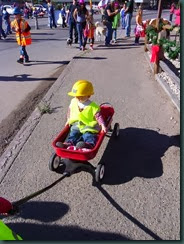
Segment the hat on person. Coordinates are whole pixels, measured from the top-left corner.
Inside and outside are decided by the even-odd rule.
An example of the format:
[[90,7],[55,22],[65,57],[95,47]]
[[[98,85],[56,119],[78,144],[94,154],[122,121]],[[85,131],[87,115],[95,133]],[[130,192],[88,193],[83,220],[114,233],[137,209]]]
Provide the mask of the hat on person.
[[111,3],[115,2],[115,0],[110,0],[110,4]]
[[75,82],[72,88],[72,91],[68,92],[69,97],[70,96],[75,96],[73,97],[80,96],[90,96],[94,94],[94,90],[93,86],[91,82],[86,80],[77,80],[79,81]]
[[15,7],[13,11],[14,16],[15,15],[19,15],[20,14],[21,16],[22,13],[20,9],[21,8]]
[[79,0],[79,4],[84,4],[84,0]]

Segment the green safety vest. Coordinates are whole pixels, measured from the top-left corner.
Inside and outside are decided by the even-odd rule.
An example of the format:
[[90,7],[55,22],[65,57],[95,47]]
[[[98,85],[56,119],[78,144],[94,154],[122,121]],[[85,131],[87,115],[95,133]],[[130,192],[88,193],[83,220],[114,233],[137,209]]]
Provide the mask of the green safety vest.
[[89,132],[93,133],[97,133],[100,131],[100,127],[97,122],[95,118],[95,114],[99,111],[100,111],[100,107],[94,102],[92,102],[87,106],[80,112],[78,106],[78,102],[76,98],[74,98],[71,100],[70,109],[70,113],[69,124],[71,125],[75,123],[79,129],[81,133]]
[[22,240],[22,238],[11,230],[8,226],[3,223],[4,222],[0,220],[0,240]]

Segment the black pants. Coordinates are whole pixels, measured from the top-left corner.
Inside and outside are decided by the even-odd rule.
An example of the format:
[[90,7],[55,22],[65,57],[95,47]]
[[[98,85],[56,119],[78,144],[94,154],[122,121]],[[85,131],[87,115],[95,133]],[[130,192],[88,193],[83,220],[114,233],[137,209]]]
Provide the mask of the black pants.
[[75,43],[78,43],[78,34],[76,26],[76,22],[70,22],[69,25],[69,37],[72,41],[73,39],[73,32],[74,30],[74,35]]
[[62,23],[63,21],[62,25],[63,29],[65,27],[67,27],[67,25],[65,21],[66,20],[65,16],[62,16]]
[[[85,48],[88,38],[89,37],[84,37],[84,41],[83,45]],[[94,38],[91,38],[90,40],[90,44],[93,45],[94,43]]]
[[135,43],[139,43],[139,41],[140,37],[138,36],[136,36],[135,39]]

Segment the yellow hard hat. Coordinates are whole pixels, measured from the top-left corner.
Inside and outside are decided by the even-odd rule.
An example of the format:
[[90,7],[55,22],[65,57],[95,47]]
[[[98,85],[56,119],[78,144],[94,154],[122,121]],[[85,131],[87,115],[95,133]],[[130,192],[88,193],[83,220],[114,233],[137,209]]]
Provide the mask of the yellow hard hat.
[[94,94],[94,91],[92,83],[86,80],[79,80],[73,85],[72,90],[72,91],[68,93],[68,95],[73,96],[89,96]]

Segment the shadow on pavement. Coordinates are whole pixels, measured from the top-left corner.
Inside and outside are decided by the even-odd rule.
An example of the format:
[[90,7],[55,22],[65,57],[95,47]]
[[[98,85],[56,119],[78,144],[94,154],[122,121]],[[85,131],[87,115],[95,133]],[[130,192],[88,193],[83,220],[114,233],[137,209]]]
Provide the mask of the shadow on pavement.
[[31,31],[31,36],[36,35],[55,35],[55,33],[45,33],[47,32],[40,33],[42,32],[36,33],[32,33]]
[[38,220],[42,222],[52,222],[57,220],[64,216],[69,210],[69,206],[63,203],[59,202],[47,202],[29,201],[31,202],[27,202],[24,204],[19,208],[20,212],[18,214],[19,217],[26,219],[31,219]]
[[146,233],[156,240],[162,240],[162,239],[148,228],[140,222],[126,211],[114,200],[104,188],[101,187],[103,186],[97,185],[97,187],[99,190],[113,206],[122,214],[128,219],[131,221]]
[[67,225],[62,226],[51,224],[51,225],[45,223],[47,223],[55,221],[61,218],[68,212],[69,208],[67,204],[56,202],[27,202],[22,209],[22,213],[19,214],[20,217],[25,219],[38,220],[42,222],[47,222],[38,224],[28,223],[9,223],[7,224],[12,230],[18,234],[25,240],[56,240],[60,241],[65,240],[71,241],[70,240],[76,241],[83,240],[130,240],[126,237],[115,233],[102,232],[89,230],[87,229],[83,229],[79,227],[74,225],[66,226]]
[[36,60],[30,60],[29,63],[24,64],[24,66],[31,66],[35,65],[50,64],[61,64],[65,65],[69,64],[70,61],[50,61]]
[[102,57],[91,57],[77,56],[79,57],[75,56],[77,57],[73,57],[73,59],[90,59],[101,60],[106,59],[108,58]]
[[23,82],[38,81],[42,80],[53,81],[57,79],[53,77],[54,78],[49,77],[51,78],[43,78],[45,77],[37,78],[32,78],[28,76],[32,76],[33,75],[25,74],[20,74],[22,75],[6,76],[0,76],[0,81],[7,82],[15,81],[16,82]]
[[50,41],[57,41],[64,42],[62,41],[66,42],[67,39],[55,38],[46,38],[48,39],[42,38],[40,39],[36,38],[31,39],[33,40],[33,42],[47,41],[49,40]]
[[106,50],[104,49],[108,50],[121,49],[119,50],[128,49],[138,48],[140,47],[135,45],[131,44],[133,45],[128,46],[130,45],[113,45],[109,47],[107,47],[104,45],[102,45],[98,46],[98,50]]
[[85,241],[91,241],[104,240],[108,241],[113,240],[120,240],[118,241],[131,240],[126,237],[122,235],[114,233],[96,231],[85,229],[83,229],[79,227],[74,225],[66,226],[53,225],[42,224],[20,223],[9,223],[11,224],[7,224],[11,229],[22,237],[24,241]]
[[103,184],[113,185],[117,184],[121,184],[129,181],[136,177],[152,178],[159,177],[163,174],[163,167],[161,159],[164,155],[168,148],[172,146],[179,146],[180,135],[173,136],[169,136],[160,134],[156,131],[148,129],[138,128],[127,128],[121,130],[118,138],[111,137],[104,153],[101,159],[101,162],[105,163],[105,173],[103,181]]

